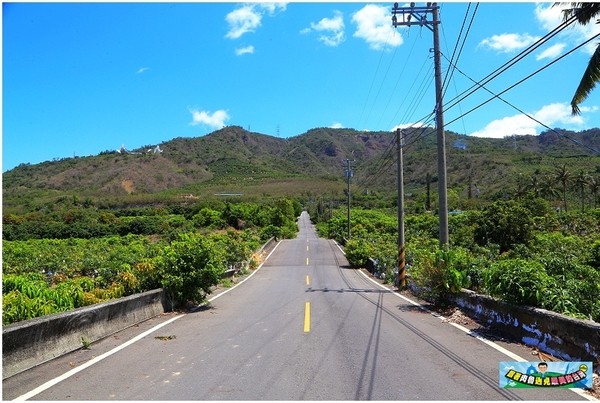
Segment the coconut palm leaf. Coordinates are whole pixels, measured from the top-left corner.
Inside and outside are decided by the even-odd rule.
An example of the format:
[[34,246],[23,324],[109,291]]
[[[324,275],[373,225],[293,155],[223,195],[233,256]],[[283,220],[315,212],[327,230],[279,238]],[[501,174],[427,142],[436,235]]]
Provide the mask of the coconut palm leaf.
[[571,101],[572,113],[574,115],[579,115],[580,111],[579,104],[582,103],[600,80],[600,45],[599,45],[592,56],[577,88]]
[[[600,80],[600,44],[592,56],[571,101],[572,115],[579,115],[581,112],[579,106],[586,98]],[[600,12],[600,3],[589,2],[585,3],[580,2],[562,3],[554,3],[554,7],[569,7],[562,10],[565,22],[574,16],[579,24],[585,25],[591,22]],[[596,23],[600,22],[597,19]]]

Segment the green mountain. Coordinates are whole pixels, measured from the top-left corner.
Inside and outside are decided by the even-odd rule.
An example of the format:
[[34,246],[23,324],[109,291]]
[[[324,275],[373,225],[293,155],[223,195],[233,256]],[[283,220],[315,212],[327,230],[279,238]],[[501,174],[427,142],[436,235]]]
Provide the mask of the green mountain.
[[[365,132],[348,129],[317,128],[295,137],[285,139],[247,131],[240,127],[230,126],[201,137],[193,138],[178,138],[159,144],[161,152],[155,152],[153,145],[128,152],[103,152],[96,156],[68,158],[33,165],[23,164],[3,174],[3,203],[5,210],[31,208],[65,196],[96,199],[112,198],[123,202],[142,203],[157,199],[198,198],[221,193],[240,193],[253,196],[310,195],[341,193],[345,190],[347,160],[351,161],[353,194],[373,192],[390,195],[396,192],[396,142],[394,132]],[[600,173],[600,145],[600,128],[576,133],[557,129],[537,136],[520,136],[497,139],[477,138],[446,132],[448,187],[464,198],[469,188],[483,198],[497,197],[498,193],[514,191],[518,178],[553,172],[563,164],[574,175],[581,171],[591,174]],[[408,191],[416,194],[425,192],[428,177],[434,190],[437,173],[437,141],[434,129],[407,132],[403,151],[405,183]]]

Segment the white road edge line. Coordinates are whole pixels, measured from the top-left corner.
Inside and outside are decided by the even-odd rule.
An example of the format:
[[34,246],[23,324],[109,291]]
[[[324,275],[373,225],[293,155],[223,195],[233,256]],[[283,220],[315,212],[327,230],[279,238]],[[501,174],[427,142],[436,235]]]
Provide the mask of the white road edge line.
[[[479,334],[461,325],[449,322],[444,322],[451,325],[482,342],[507,356],[515,361],[523,362],[527,362],[527,360],[497,344],[492,341],[485,338]],[[379,283],[366,275],[363,271],[359,270],[359,273],[364,276],[364,277],[378,286],[390,292],[396,296],[415,306],[416,306],[425,311],[442,320],[445,320],[442,316],[428,309],[424,306],[402,295]],[[599,401],[599,400],[580,389],[570,388],[567,389],[585,398],[590,401]],[[345,256],[345,253],[339,244],[336,241],[336,245]]]
[[35,389],[16,398],[15,401],[23,401],[35,396],[62,381],[91,366],[126,347],[136,342],[160,328],[169,324],[183,316],[183,315],[175,317],[152,328],[124,343],[101,355],[96,357],[77,367],[76,367],[60,376],[48,381]]
[[256,270],[251,273],[250,275],[240,282],[238,283],[234,286],[228,289],[209,299],[208,298],[208,302],[211,302],[216,299],[229,292],[242,284],[249,279],[257,272],[262,268],[263,264],[267,261],[277,248],[281,242],[280,240],[273,249],[267,256],[263,262],[258,266]]
[[[165,326],[186,315],[184,314],[175,317],[152,328],[107,352],[88,361],[80,366],[76,367],[60,376],[50,380],[34,389],[12,400],[14,401],[25,401],[35,396],[64,380],[108,357],[114,354],[128,346],[140,340],[148,335]],[[269,258],[279,245],[279,241],[274,248],[260,265],[246,278],[232,287],[209,299],[208,302],[211,302],[216,299],[242,284],[257,272]]]

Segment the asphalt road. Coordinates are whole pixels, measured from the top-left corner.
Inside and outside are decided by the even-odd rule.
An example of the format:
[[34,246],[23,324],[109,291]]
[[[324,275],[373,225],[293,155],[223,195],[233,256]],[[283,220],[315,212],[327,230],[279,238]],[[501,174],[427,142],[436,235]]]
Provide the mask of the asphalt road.
[[[498,375],[499,361],[515,361],[511,357],[376,284],[359,271],[348,268],[344,255],[333,241],[318,238],[307,216],[304,212],[299,221],[300,231],[297,239],[281,241],[260,269],[244,282],[211,302],[210,307],[182,315],[166,315],[151,320],[94,344],[91,349],[74,352],[3,381],[3,399],[28,398],[32,400],[524,400],[582,400],[581,396],[565,389],[500,389]],[[113,353],[112,351],[137,336],[138,340]]]

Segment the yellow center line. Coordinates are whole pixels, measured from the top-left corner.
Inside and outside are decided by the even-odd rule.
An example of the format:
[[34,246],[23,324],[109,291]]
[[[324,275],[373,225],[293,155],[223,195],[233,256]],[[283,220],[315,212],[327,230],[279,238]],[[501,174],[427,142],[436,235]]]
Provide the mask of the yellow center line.
[[306,263],[307,267],[309,264],[309,259],[307,256]]
[[304,332],[306,333],[310,332],[310,302],[306,302],[305,305],[304,327]]
[[306,279],[306,285],[310,285],[309,277],[307,274]]

